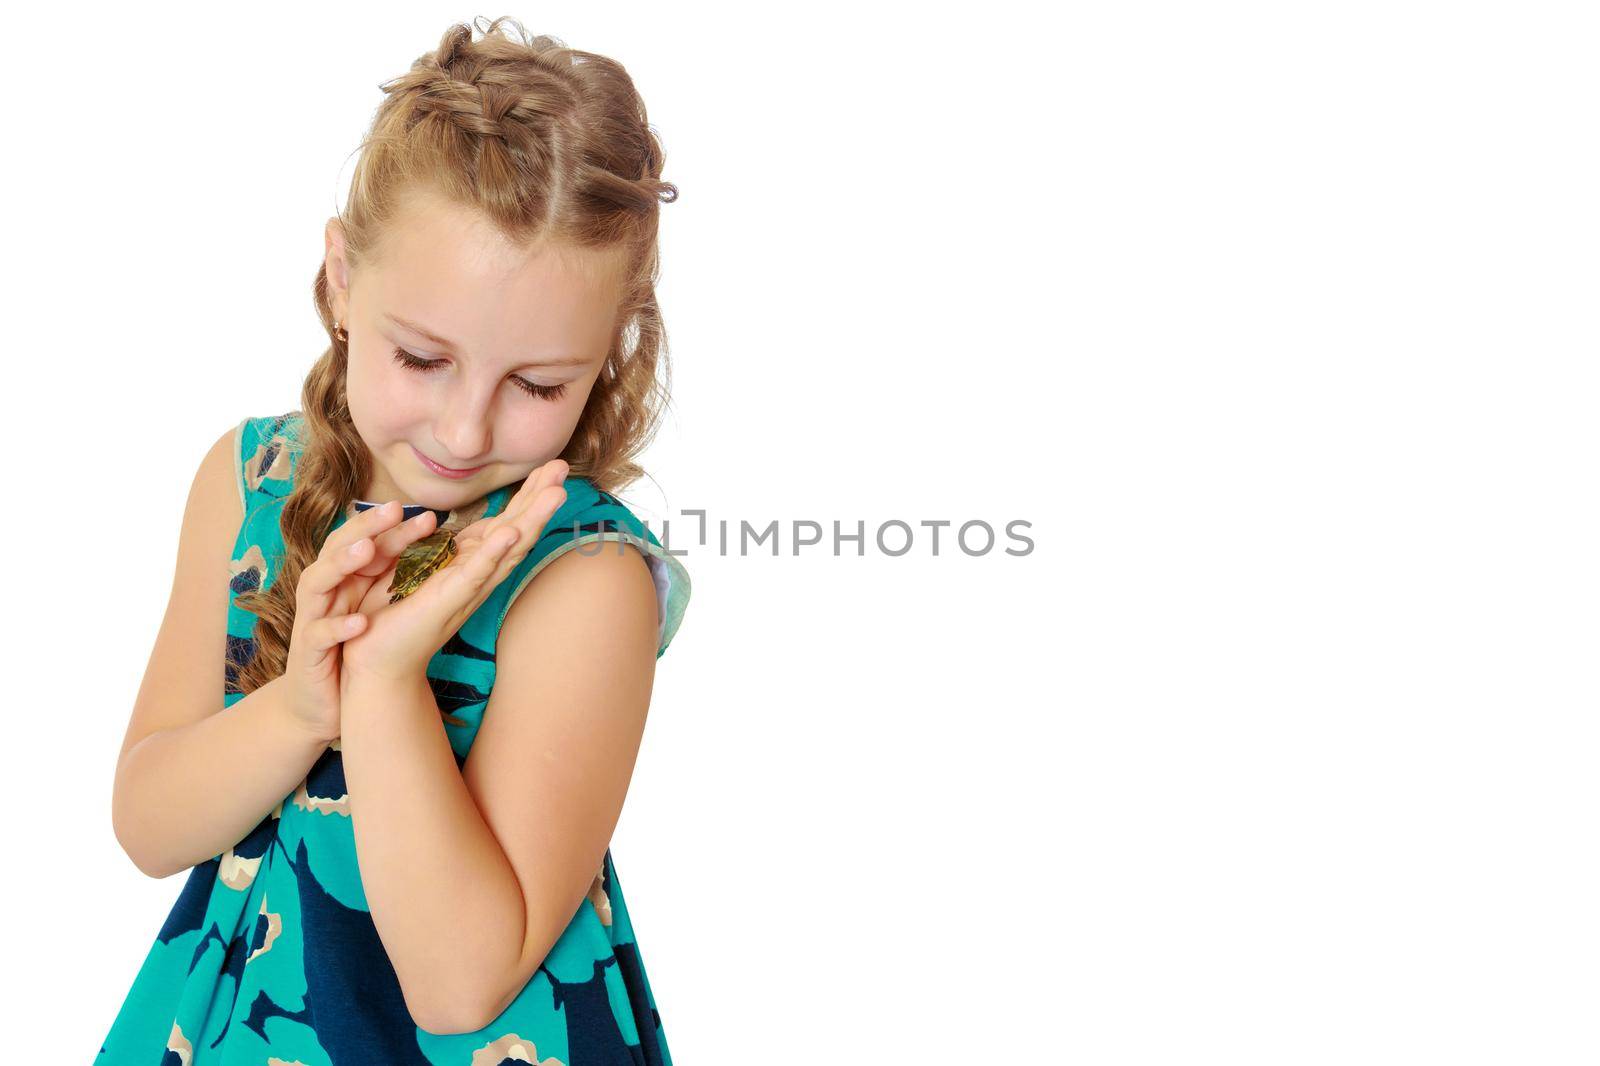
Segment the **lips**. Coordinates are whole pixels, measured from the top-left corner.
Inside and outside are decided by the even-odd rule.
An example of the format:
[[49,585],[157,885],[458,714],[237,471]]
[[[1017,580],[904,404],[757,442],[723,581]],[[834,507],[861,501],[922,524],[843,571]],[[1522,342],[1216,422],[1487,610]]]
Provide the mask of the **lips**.
[[467,477],[485,468],[483,465],[470,468],[451,468],[435,462],[422,453],[413,446],[413,450],[424,465],[433,472],[447,478],[458,479]]

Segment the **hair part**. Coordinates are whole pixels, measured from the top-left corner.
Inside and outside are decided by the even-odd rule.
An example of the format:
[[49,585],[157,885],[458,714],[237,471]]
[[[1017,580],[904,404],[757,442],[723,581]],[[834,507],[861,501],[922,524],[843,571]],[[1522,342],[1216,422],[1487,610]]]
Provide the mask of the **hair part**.
[[[345,209],[340,215],[349,265],[377,262],[409,197],[426,194],[474,210],[517,248],[552,250],[574,264],[608,263],[619,275],[621,298],[612,342],[562,459],[602,491],[615,492],[644,474],[633,459],[652,438],[671,396],[666,334],[657,300],[659,206],[677,200],[677,186],[660,179],[665,156],[641,98],[625,68],[606,56],[570,48],[553,36],[528,37],[517,20],[503,16],[483,25],[452,24],[437,48],[417,58],[406,73],[379,85],[385,95],[360,146]],[[285,671],[300,573],[315,560],[339,513],[360,493],[372,474],[370,456],[351,419],[346,392],[348,350],[335,331],[325,259],[314,279],[313,300],[330,342],[302,385],[303,429],[293,487],[279,518],[285,553],[268,588],[238,595],[234,603],[257,616],[250,658],[237,666],[236,689],[247,694]]]

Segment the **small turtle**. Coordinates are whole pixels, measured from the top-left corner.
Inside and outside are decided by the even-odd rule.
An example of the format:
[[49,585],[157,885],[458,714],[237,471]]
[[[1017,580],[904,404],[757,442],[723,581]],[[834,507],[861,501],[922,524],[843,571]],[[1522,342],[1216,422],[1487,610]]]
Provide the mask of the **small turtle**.
[[388,603],[394,603],[416,591],[430,575],[448,565],[458,555],[453,529],[441,528],[407,546],[397,560],[395,573],[388,590],[392,594]]

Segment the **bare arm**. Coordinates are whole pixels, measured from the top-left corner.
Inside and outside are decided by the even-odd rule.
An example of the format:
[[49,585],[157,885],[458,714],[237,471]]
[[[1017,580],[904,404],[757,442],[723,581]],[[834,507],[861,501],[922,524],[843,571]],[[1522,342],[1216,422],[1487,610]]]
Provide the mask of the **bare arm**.
[[218,855],[241,840],[297,786],[329,744],[290,718],[280,697],[282,677],[251,692],[227,710],[145,736],[122,755],[115,775],[113,821],[117,838],[138,869],[154,878],[167,877]]
[[477,1031],[502,1013],[527,983],[582,904],[600,867],[624,800],[642,735],[653,680],[658,622],[655,587],[637,551],[582,556],[572,551],[551,563],[514,604],[497,640],[498,673],[467,765],[458,769],[427,678],[394,682],[355,676],[344,705],[342,750],[357,854],[372,918],[400,981],[408,1008],[424,1031],[443,1034]]
[[272,681],[223,710],[224,666],[231,552],[243,517],[235,460],[232,428],[213,444],[197,470],[186,504],[171,596],[130,719],[115,773],[112,819],[115,837],[138,868],[153,877],[165,877],[216,856],[246,836],[303,778],[328,743],[291,719],[281,699],[282,686]]

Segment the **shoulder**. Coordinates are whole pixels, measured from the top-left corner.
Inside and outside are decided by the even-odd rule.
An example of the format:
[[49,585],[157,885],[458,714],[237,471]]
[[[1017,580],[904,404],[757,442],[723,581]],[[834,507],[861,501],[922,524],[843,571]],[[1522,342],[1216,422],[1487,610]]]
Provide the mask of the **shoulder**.
[[194,474],[185,510],[185,535],[197,523],[226,532],[231,537],[245,516],[244,499],[237,486],[236,473],[239,427],[235,426],[223,431],[209,446]]
[[236,475],[240,428],[235,426],[224,431],[210,443],[193,473],[185,507],[182,536],[187,538],[197,526],[226,531],[230,537],[236,532],[245,514],[244,498],[239,490]]
[[[502,627],[510,622],[514,607],[518,615],[570,612],[610,613],[641,606],[656,635],[656,656],[662,655],[681,624],[692,587],[681,553],[672,551],[615,495],[598,489],[586,478],[568,478],[564,484],[568,497],[550,519],[534,546],[502,584],[497,616]],[[536,598],[544,604],[543,609],[516,605]],[[526,594],[537,585],[537,598]]]
[[599,551],[568,550],[541,565],[536,581],[530,576],[517,595],[508,602],[498,636],[498,646],[516,660],[535,650],[548,653],[559,649],[573,653],[557,656],[568,660],[599,653],[615,663],[637,649],[644,657],[642,662],[653,662],[658,655],[659,607],[653,576],[640,551],[620,541],[601,543]]

